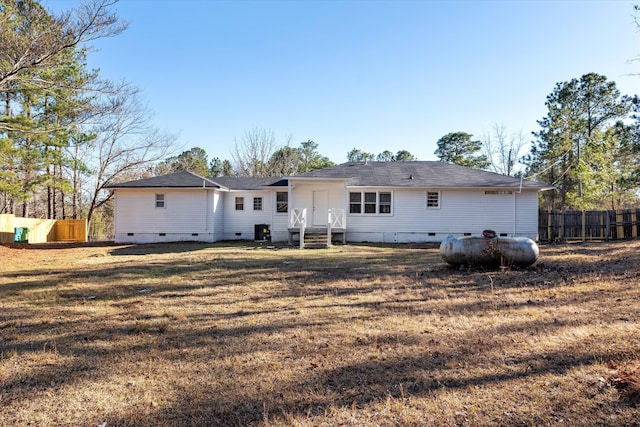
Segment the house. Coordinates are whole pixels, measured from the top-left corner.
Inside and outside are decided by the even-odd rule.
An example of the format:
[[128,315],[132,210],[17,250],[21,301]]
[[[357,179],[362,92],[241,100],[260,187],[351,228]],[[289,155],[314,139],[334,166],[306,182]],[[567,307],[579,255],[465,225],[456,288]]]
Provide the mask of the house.
[[411,162],[351,162],[294,176],[272,178],[202,177],[186,171],[108,186],[115,194],[115,240],[119,243],[142,243],[180,241],[254,240],[268,237],[277,242],[306,240],[321,233],[325,238],[356,242],[440,242],[449,235],[479,234],[486,229],[493,229],[501,236],[524,236],[536,240],[538,224],[538,192],[551,188],[546,184],[436,161],[415,161]]

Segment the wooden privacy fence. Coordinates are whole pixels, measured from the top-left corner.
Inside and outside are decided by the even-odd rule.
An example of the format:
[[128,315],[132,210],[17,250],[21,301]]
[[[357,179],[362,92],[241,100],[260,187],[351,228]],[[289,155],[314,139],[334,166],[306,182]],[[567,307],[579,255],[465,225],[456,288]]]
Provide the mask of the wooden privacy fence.
[[0,244],[14,243],[15,232],[16,228],[28,228],[28,243],[67,242],[87,242],[87,225],[86,220],[62,220],[16,217],[11,214],[0,214]]
[[544,242],[560,241],[613,240],[637,238],[640,234],[640,209],[589,211],[553,211],[539,210],[539,228],[538,235],[539,241]]

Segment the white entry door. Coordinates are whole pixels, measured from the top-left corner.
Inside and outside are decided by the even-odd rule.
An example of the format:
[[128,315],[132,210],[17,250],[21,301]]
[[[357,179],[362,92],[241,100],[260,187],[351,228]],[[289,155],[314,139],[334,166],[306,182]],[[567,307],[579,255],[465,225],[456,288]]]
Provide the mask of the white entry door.
[[313,226],[327,226],[328,220],[328,196],[327,191],[313,191]]

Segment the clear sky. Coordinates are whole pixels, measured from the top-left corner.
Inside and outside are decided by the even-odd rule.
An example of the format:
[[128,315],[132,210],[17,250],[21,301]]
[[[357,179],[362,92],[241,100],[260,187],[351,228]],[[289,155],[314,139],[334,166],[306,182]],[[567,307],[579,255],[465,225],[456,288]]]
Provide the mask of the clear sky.
[[[310,138],[319,144],[319,152],[337,163],[346,162],[346,153],[354,147],[369,152],[408,150],[420,160],[435,160],[436,140],[450,132],[465,131],[480,139],[496,123],[505,125],[508,131],[530,133],[538,129],[537,121],[546,115],[545,100],[556,84],[594,71],[615,81],[623,94],[640,94],[640,76],[629,75],[640,70],[640,62],[628,63],[640,53],[640,35],[633,19],[635,1],[290,1],[123,0],[114,7],[121,18],[129,22],[130,28],[118,37],[99,41],[89,59],[90,68],[101,68],[101,76],[115,80],[124,79],[141,88],[158,128],[179,134],[179,152],[197,146],[205,149],[210,157],[230,158],[231,146],[254,127],[272,130],[282,146],[290,136],[293,147]],[[80,2],[68,0],[43,1],[51,9],[70,8]]]

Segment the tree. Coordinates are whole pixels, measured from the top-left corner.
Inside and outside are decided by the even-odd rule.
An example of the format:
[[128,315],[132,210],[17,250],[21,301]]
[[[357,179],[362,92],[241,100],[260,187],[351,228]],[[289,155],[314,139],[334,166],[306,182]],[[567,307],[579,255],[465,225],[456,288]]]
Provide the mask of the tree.
[[209,176],[213,177],[217,177],[222,175],[222,166],[223,164],[221,159],[217,157],[215,157],[210,161],[209,166]]
[[109,8],[116,2],[112,0],[93,0],[83,3],[77,8],[53,17],[35,0],[1,0],[0,5],[0,79],[0,92],[25,84],[33,84],[40,88],[49,88],[53,86],[69,87],[68,83],[62,80],[33,79],[34,74],[44,69],[57,67],[65,63],[65,54],[72,52],[94,40],[119,34],[126,29],[127,24],[121,21]]
[[97,71],[89,71],[85,63],[90,41],[116,35],[127,28],[110,9],[114,2],[105,0],[91,0],[81,4],[75,9],[53,16],[35,0],[0,0],[0,98],[2,102],[0,109],[0,156],[7,160],[7,167],[0,176],[0,190],[4,199],[3,211],[14,212],[17,204],[21,204],[23,217],[34,214],[51,218],[67,216],[67,205],[71,204],[73,217],[77,215],[80,202],[80,175],[88,173],[89,169],[80,159],[81,145],[89,143],[95,136],[89,128],[111,111],[99,100],[104,96],[117,94],[126,85],[100,80]]
[[481,142],[476,140],[472,140],[472,135],[464,132],[454,132],[446,135],[439,139],[437,143],[438,149],[433,153],[437,155],[440,161],[478,169],[485,169],[489,166],[489,162],[485,154],[481,154],[482,146]]
[[308,140],[301,143],[299,148],[297,150],[300,155],[299,173],[306,172],[332,166],[335,164],[326,157],[321,155],[318,150],[318,144],[311,140]]
[[239,176],[256,177],[262,177],[292,175],[334,165],[329,159],[321,155],[317,150],[318,144],[311,140],[303,141],[298,148],[291,147],[291,136],[287,140],[286,144],[278,148],[276,144],[273,132],[259,128],[254,128],[250,131],[245,133],[241,141],[236,141],[232,151],[232,158],[234,162],[234,174]]
[[185,151],[178,155],[170,157],[157,164],[154,168],[154,175],[162,175],[172,173],[179,171],[189,171],[201,176],[205,177],[210,174],[210,169],[207,156],[205,150],[199,147],[194,147],[189,150]]
[[414,161],[417,159],[409,151],[405,150],[400,150],[394,155],[390,150],[385,150],[377,155],[376,160],[382,162],[408,161]]
[[616,180],[624,173],[616,165],[616,160],[622,155],[621,148],[629,146],[630,142],[618,140],[622,137],[631,137],[629,132],[618,132],[610,133],[610,129],[619,122],[629,117],[631,109],[631,99],[621,95],[614,82],[608,81],[606,77],[595,73],[588,73],[579,78],[556,84],[553,92],[548,96],[545,104],[549,114],[538,122],[542,130],[535,133],[536,141],[528,158],[529,167],[527,174],[557,186],[557,191],[543,193],[543,206],[547,208],[562,209],[568,208],[589,209],[599,206],[606,195],[601,187],[604,157],[605,148],[609,151],[614,169],[609,170],[609,180]]
[[509,134],[504,124],[497,125],[494,122],[492,132],[487,132],[482,138],[482,143],[483,151],[490,164],[490,169],[497,173],[505,175],[514,175],[522,171],[523,160],[528,143],[527,139],[522,131]]
[[86,183],[87,196],[86,216],[89,223],[95,211],[112,199],[113,193],[105,191],[104,187],[110,184],[136,179],[144,176],[154,163],[166,158],[175,142],[175,136],[158,130],[150,126],[151,115],[138,94],[137,90],[133,89],[128,93],[122,93],[112,97],[107,100],[111,105],[113,113],[104,117],[104,121],[95,129],[96,139],[86,147],[86,163],[90,165],[93,172]]
[[399,150],[395,155],[393,159],[393,161],[399,161],[397,162],[404,161],[413,161],[417,160],[415,156],[408,151],[406,150]]
[[234,176],[235,176],[233,169],[232,163],[228,160],[225,159],[222,163],[222,171],[221,176],[229,177]]
[[385,150],[377,155],[376,160],[376,161],[385,162],[390,162],[395,160],[392,152],[388,150]]
[[255,127],[245,133],[240,141],[236,140],[231,154],[236,172],[239,176],[254,177],[267,177],[272,175],[269,169],[269,161],[276,149],[275,135],[273,131]]
[[365,152],[355,148],[352,149],[352,150],[347,153],[347,160],[350,162],[361,162],[372,161],[376,158],[374,154]]
[[328,158],[321,155],[317,150],[318,144],[311,140],[300,143],[300,147],[296,148],[287,145],[277,150],[272,156],[269,162],[269,171],[272,176],[289,176],[334,165]]
[[301,156],[298,150],[287,145],[275,151],[269,160],[268,165],[269,174],[272,176],[287,176],[296,174],[299,171],[301,163]]

